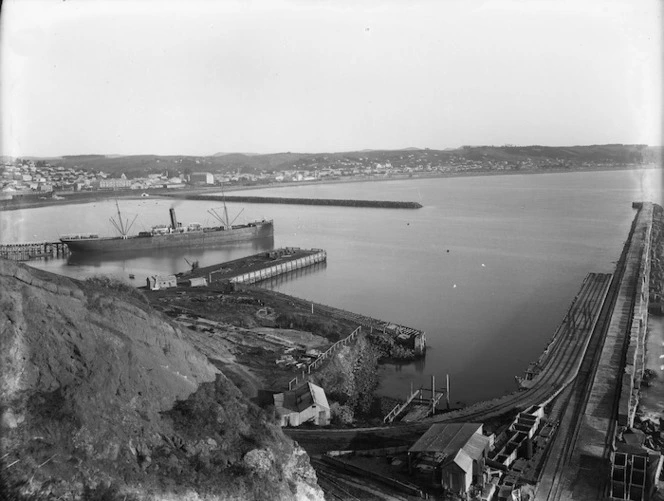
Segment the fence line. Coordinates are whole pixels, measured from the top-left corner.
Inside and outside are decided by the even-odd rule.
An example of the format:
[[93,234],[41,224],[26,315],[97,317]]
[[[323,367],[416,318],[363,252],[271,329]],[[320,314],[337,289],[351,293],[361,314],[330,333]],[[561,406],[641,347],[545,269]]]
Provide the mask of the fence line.
[[[361,326],[359,326],[345,338],[338,341],[328,348],[325,352],[320,355],[310,364],[302,372],[301,378],[303,381],[308,379],[312,372],[319,368],[322,363],[331,356],[339,349],[355,340],[357,336],[361,333]],[[290,390],[297,385],[301,376],[297,376],[290,381],[288,386]]]

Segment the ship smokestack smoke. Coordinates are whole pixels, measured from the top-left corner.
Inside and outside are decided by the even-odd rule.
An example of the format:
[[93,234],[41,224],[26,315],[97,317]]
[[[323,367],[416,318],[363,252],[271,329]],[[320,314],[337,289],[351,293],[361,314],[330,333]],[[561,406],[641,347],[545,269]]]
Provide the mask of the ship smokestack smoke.
[[174,230],[178,229],[177,228],[177,222],[175,210],[174,208],[171,208],[169,209],[172,228]]

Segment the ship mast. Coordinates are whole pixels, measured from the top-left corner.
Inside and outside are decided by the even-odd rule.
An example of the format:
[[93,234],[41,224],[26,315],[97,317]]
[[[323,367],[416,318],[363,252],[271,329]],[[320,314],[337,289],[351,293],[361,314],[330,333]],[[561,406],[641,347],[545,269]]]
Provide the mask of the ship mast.
[[231,225],[229,222],[228,210],[227,209],[225,195],[223,182],[222,184],[222,197],[224,210],[224,214],[226,223],[226,227],[225,228],[226,230],[230,229]]
[[118,222],[114,218],[110,218],[110,221],[116,229],[120,234],[123,239],[126,239],[130,230],[134,223],[138,215],[135,215],[131,223],[129,223],[129,220],[123,221],[119,206],[118,200],[116,198],[116,205],[118,218]]
[[223,216],[218,214],[215,209],[209,209],[207,212],[214,216],[223,226],[224,230],[228,230],[232,229],[232,225],[238,218],[243,211],[244,207],[231,222],[228,214],[228,210],[226,205],[225,194],[223,190],[223,185],[222,183],[223,206]]

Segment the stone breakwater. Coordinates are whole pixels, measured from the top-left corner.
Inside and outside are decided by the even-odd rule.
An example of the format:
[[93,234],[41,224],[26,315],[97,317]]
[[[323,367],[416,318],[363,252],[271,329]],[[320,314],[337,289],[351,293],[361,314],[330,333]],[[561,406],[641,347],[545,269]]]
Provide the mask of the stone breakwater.
[[238,195],[230,196],[208,195],[170,195],[171,197],[189,200],[204,200],[233,202],[252,203],[308,205],[331,206],[372,208],[407,209],[418,209],[423,207],[420,203],[407,201],[364,200],[348,199],[325,199],[303,198],[269,197],[244,196]]

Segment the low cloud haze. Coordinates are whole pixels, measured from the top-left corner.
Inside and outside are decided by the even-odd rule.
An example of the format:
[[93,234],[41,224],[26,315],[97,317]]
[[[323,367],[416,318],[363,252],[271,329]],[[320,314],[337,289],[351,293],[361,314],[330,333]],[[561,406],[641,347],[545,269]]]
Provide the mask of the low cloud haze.
[[468,144],[533,144],[556,145],[619,143],[661,144],[662,4],[654,1],[523,2],[519,1],[310,3],[295,1],[274,2],[24,1],[4,2],[2,20],[2,153],[6,155],[121,154],[174,154],[209,155],[216,152],[343,151],[376,148],[428,147],[440,149]]

